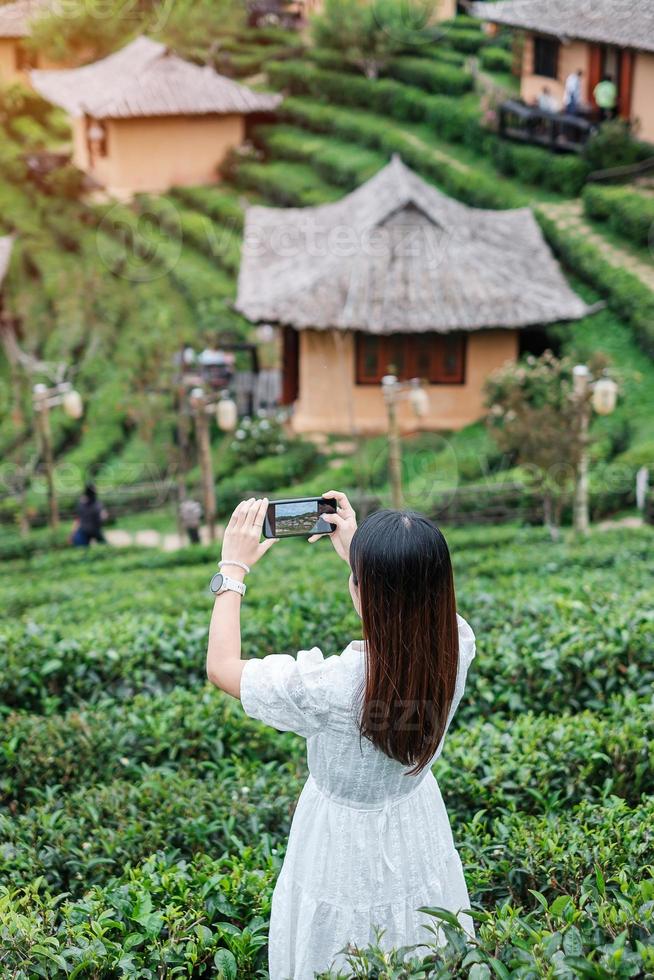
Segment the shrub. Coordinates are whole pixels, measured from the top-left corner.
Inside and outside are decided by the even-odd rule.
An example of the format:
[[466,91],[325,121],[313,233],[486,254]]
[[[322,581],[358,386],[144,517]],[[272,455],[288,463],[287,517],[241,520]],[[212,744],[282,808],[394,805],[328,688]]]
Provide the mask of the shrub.
[[288,833],[290,804],[299,789],[289,766],[234,763],[221,768],[216,780],[202,780],[188,776],[182,771],[152,770],[136,785],[118,779],[95,788],[79,790],[60,800],[54,798],[15,817],[0,812],[0,873],[10,873],[14,885],[26,886],[42,875],[50,888],[80,896],[92,885],[102,883],[161,848],[179,858],[189,859],[198,852],[222,853],[271,833],[276,840]]
[[467,72],[457,67],[429,61],[422,58],[405,56],[391,60],[384,73],[391,77],[425,90],[430,93],[445,94],[452,96],[462,95],[473,88],[472,76]]
[[490,72],[496,72],[511,73],[513,66],[513,55],[511,51],[501,47],[493,46],[489,46],[482,49],[480,53],[480,62],[483,69]]
[[245,190],[251,190],[262,195],[271,204],[282,207],[309,206],[323,203],[341,196],[339,192],[325,184],[317,177],[312,167],[302,164],[283,161],[270,161],[265,164],[251,161],[247,161],[236,165],[233,177],[235,184]]
[[304,477],[317,460],[318,456],[315,446],[308,442],[299,441],[291,443],[280,455],[265,457],[240,468],[233,476],[219,482],[217,488],[218,509],[221,514],[228,515],[243,498],[251,493],[268,494],[280,487],[284,487]]
[[654,293],[636,276],[627,270],[617,268],[610,263],[594,245],[557,224],[538,209],[535,214],[550,244],[559,257],[580,276],[590,282],[601,295],[606,297],[611,307],[618,316],[631,324],[640,345],[647,354],[654,357]]
[[633,137],[630,123],[625,120],[617,119],[602,124],[585,145],[584,156],[591,170],[602,170],[634,164],[652,155],[654,151],[652,146],[637,141]]
[[475,28],[471,27],[457,27],[449,28],[446,35],[448,43],[456,50],[468,54],[476,54],[485,42],[485,38],[479,26]]
[[[590,171],[588,162],[573,156],[555,155],[541,148],[516,145],[490,134],[481,125],[479,108],[460,104],[459,100],[447,96],[429,94],[420,89],[388,78],[375,81],[316,68],[310,65],[272,63],[269,67],[270,79],[276,87],[286,88],[293,95],[308,95],[318,100],[328,100],[342,106],[360,108],[405,122],[423,122],[433,128],[438,136],[446,140],[462,143],[477,152],[490,156],[497,169],[509,176],[568,195],[578,195]],[[467,178],[479,185],[488,183],[487,201],[471,201],[479,206],[500,207],[513,207],[508,191],[499,188],[480,174]],[[367,133],[374,125],[382,134],[388,126],[388,118],[369,119]],[[291,99],[284,103],[282,113],[297,113],[299,100]],[[399,129],[398,139],[388,131],[385,142],[412,142]],[[310,113],[311,109],[300,100],[300,112]],[[504,204],[490,202],[497,200],[503,193]],[[452,175],[453,186],[459,186],[458,178]],[[334,106],[319,108],[339,111]],[[362,118],[361,132],[366,124]],[[439,169],[445,170],[442,160]]]
[[581,191],[589,172],[588,164],[582,159],[573,155],[555,155],[537,147],[523,146],[489,135],[485,144],[496,167],[503,173],[521,180],[526,183],[541,186],[568,196],[575,196]]
[[627,239],[637,246],[648,246],[654,243],[654,198],[624,187],[609,187],[590,183],[584,188],[583,197],[585,213],[592,219],[606,221],[611,229],[617,234]]
[[370,178],[387,162],[384,156],[366,149],[333,139],[308,134],[303,130],[275,125],[266,127],[260,127],[257,131],[257,137],[272,157],[280,157],[311,165],[320,178],[346,190],[351,190]]

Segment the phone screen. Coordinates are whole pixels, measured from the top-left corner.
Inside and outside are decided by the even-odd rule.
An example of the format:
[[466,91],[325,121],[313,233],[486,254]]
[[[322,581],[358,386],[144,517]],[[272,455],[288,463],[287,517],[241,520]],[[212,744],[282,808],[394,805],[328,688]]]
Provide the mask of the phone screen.
[[335,529],[330,523],[322,520],[321,515],[325,513],[336,513],[336,505],[334,501],[317,498],[311,498],[302,500],[292,500],[271,503],[268,509],[268,521],[272,535],[278,537],[331,532]]

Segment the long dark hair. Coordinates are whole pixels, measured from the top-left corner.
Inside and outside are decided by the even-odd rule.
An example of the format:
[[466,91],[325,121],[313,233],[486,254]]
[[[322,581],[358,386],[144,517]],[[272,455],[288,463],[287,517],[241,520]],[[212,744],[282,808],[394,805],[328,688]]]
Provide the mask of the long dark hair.
[[390,757],[412,768],[411,775],[420,772],[433,757],[444,734],[456,684],[459,648],[455,591],[449,549],[441,532],[432,521],[417,513],[383,510],[368,517],[355,532],[350,549],[350,562],[354,583],[358,586],[366,652],[366,671],[361,708],[360,733]]

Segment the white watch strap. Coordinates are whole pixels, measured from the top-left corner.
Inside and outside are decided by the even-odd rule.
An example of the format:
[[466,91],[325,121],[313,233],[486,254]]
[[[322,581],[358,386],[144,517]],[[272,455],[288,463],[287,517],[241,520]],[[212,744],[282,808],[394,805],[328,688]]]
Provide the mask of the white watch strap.
[[240,594],[241,596],[245,596],[247,588],[246,584],[225,575],[223,577],[223,581],[221,591],[215,594],[220,594],[225,591],[234,591]]

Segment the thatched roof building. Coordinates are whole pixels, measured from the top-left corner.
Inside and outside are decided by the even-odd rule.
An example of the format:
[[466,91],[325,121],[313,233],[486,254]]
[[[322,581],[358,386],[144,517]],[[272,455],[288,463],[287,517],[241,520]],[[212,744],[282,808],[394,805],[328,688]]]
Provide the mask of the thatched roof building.
[[285,209],[254,206],[247,210],[236,308],[252,321],[273,321],[298,328],[357,330],[373,333],[474,331],[489,328],[519,328],[581,318],[588,312],[586,304],[570,289],[529,208],[493,212],[469,207],[439,192],[396,158],[362,186],[335,203],[315,207]]
[[127,198],[138,192],[163,192],[174,186],[212,183],[219,179],[219,168],[226,155],[246,139],[248,121],[260,113],[271,113],[280,103],[281,95],[261,93],[216,73],[211,67],[195,65],[175,55],[165,45],[141,36],[106,58],[78,68],[57,71],[39,70],[30,72],[31,83],[44,98],[68,111],[73,128],[74,164],[112,195]]
[[558,108],[565,108],[566,78],[579,71],[580,100],[586,111],[599,115],[594,92],[602,78],[609,76],[616,85],[618,115],[635,124],[639,137],[654,142],[654,0],[594,0],[584,3],[568,0],[500,0],[496,2],[476,2],[471,5],[471,13],[495,26],[507,25],[525,31],[522,58],[520,94],[525,103],[536,104],[546,88]]
[[216,72],[208,66],[202,67],[182,59],[173,53],[163,44],[142,35],[118,51],[90,65],[63,71],[33,71],[30,76],[33,86],[44,98],[66,110],[71,116],[88,115],[96,119],[114,119],[179,115],[242,114],[271,111],[280,103],[281,97],[273,94],[259,93]]
[[654,3],[650,0],[595,0],[591,3],[580,3],[569,0],[499,0],[493,3],[478,2],[471,4],[471,13],[485,20],[561,38],[576,39],[654,52]]
[[492,211],[470,208],[442,194],[395,158],[369,181],[336,203],[300,209],[284,209],[255,206],[247,210],[236,308],[251,320],[275,322],[283,326],[284,401],[294,406],[293,427],[300,432],[377,433],[386,430],[386,414],[379,382],[390,371],[403,379],[422,378],[429,393],[430,411],[418,422],[403,404],[399,421],[405,428],[456,429],[483,415],[484,383],[490,372],[517,358],[527,328],[584,317],[590,309],[568,286],[530,210]]
[[53,5],[52,0],[16,0],[0,6],[0,38],[21,38],[28,37],[30,33],[30,24],[38,15],[51,9]]

